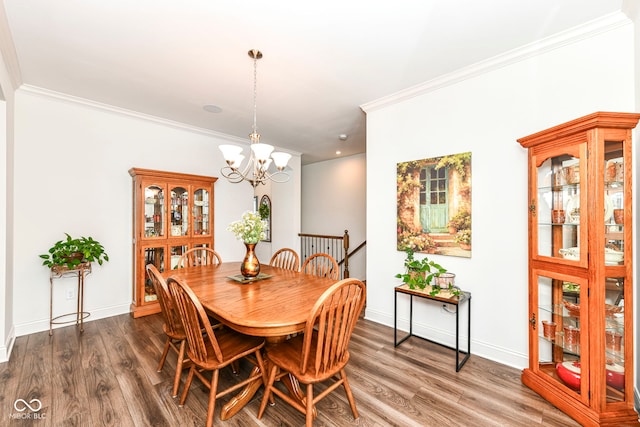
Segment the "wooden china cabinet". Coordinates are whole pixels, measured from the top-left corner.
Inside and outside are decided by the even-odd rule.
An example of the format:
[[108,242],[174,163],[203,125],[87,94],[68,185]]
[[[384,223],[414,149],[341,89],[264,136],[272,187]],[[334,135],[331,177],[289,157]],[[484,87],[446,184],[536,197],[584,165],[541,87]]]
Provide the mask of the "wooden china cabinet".
[[213,216],[214,196],[214,184],[218,178],[135,168],[128,170],[133,179],[133,299],[130,311],[134,318],[160,312],[160,307],[152,284],[146,274],[146,265],[152,263],[162,272],[176,267],[177,261],[185,251],[194,247],[207,247],[214,248]]
[[523,370],[522,382],[584,426],[640,425],[633,407],[633,358],[632,193],[632,131],[640,118],[640,114],[598,112],[517,140],[523,147],[528,149],[529,169],[529,367]]

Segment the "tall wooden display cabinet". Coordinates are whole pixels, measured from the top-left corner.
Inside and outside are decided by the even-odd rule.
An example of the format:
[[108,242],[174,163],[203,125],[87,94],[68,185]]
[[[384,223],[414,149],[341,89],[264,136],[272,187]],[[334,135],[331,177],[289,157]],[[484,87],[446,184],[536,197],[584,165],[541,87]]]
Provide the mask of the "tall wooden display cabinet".
[[218,178],[135,168],[128,170],[133,179],[133,299],[131,307],[131,314],[136,317],[160,312],[160,307],[153,286],[146,274],[146,265],[152,263],[161,271],[174,269],[180,256],[188,249],[201,246],[214,248],[213,214],[214,198],[214,184]]
[[640,118],[640,114],[598,112],[517,140],[523,147],[528,149],[529,169],[529,327],[529,367],[522,372],[522,382],[584,426],[640,425],[633,404],[633,292],[632,175],[632,131]]

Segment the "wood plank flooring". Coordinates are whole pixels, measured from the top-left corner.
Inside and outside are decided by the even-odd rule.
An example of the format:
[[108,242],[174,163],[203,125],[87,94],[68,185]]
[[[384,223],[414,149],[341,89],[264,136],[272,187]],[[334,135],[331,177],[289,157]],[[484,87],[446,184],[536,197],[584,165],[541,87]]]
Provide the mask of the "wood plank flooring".
[[[43,332],[17,338],[10,361],[0,365],[0,426],[197,426],[204,425],[207,405],[207,391],[196,378],[184,408],[180,408],[171,393],[176,356],[171,352],[162,372],[155,371],[164,341],[159,314],[133,320],[128,314],[86,323],[83,335],[73,326],[56,329],[52,338]],[[359,420],[353,420],[343,389],[338,389],[319,403],[316,426],[578,426],[578,424],[520,383],[520,371],[473,355],[459,373],[454,372],[454,351],[414,337],[394,349],[392,329],[366,320],[360,320],[353,336],[350,349],[352,357],[347,370],[360,415]],[[303,426],[305,417],[280,400],[268,407],[261,421],[256,416],[262,394],[261,388],[250,404],[229,420],[219,421],[220,409],[228,397],[218,399],[214,416],[215,424],[229,426]],[[18,398],[30,403],[37,398],[43,406],[38,412],[15,410],[14,404]],[[220,376],[221,386],[234,380],[233,374],[225,369]],[[242,377],[248,373],[248,366],[242,366]],[[25,408],[21,401],[17,406]]]

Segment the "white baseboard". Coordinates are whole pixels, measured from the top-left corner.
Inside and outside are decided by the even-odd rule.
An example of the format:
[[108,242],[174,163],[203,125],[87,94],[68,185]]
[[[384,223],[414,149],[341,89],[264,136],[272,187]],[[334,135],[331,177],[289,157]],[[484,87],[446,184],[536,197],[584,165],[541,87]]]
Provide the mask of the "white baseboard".
[[[90,312],[90,316],[83,321],[87,323],[95,320],[123,314],[130,312],[130,303],[120,305],[102,308]],[[27,323],[15,325],[16,336],[22,336],[30,334],[49,330],[49,319],[47,318]],[[69,326],[70,324],[62,324],[58,325],[53,325],[54,329],[61,327]]]
[[[475,355],[518,369],[522,369],[529,366],[528,354],[519,353],[507,348],[499,347],[492,344],[473,339],[473,323],[471,326],[471,357]],[[419,321],[414,318],[413,325],[413,334],[451,347],[455,347],[455,327],[450,330],[437,328],[430,324],[426,324]],[[393,328],[394,322],[393,317],[384,312],[380,312],[367,308],[365,314],[365,319]],[[397,322],[399,334],[406,334],[409,329],[409,324],[408,317],[405,318],[399,317]],[[460,339],[460,350],[466,350],[467,346],[467,330],[466,325],[460,325],[461,332]]]
[[7,362],[9,359],[16,339],[15,330],[14,326],[12,326],[3,345],[4,346],[0,346],[0,363]]

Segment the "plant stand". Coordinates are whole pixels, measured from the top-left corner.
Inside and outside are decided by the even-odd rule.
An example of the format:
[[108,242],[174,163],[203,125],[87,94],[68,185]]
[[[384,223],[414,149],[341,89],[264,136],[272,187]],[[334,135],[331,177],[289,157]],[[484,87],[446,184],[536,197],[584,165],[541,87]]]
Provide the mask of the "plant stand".
[[[70,269],[65,266],[52,266],[50,273],[50,322],[49,335],[52,336],[53,332],[52,328],[53,324],[65,324],[74,322],[80,327],[80,331],[84,332],[83,324],[83,320],[89,317],[90,313],[84,311],[84,280],[85,276],[91,273],[91,262],[86,262],[77,266],[73,269]],[[57,279],[77,275],[77,295],[76,312],[68,313],[53,317],[53,287],[54,279]],[[58,320],[70,316],[75,316],[75,319],[67,320]]]
[[[469,358],[471,354],[470,349],[471,319],[470,315],[471,309],[471,293],[467,292],[462,292],[460,296],[442,295],[431,296],[428,292],[419,291],[410,289],[406,284],[394,288],[394,345],[396,347],[412,336],[441,345],[448,348],[454,349],[456,353],[456,373],[460,370]],[[456,324],[456,341],[455,348],[413,334],[412,324],[413,314],[413,296],[440,303],[449,304],[455,306]],[[410,296],[409,333],[398,341],[397,332],[397,297],[399,293]],[[468,330],[467,347],[466,352],[459,349],[459,305],[467,302],[468,321],[467,330]],[[460,361],[460,354],[464,354],[464,358]]]

